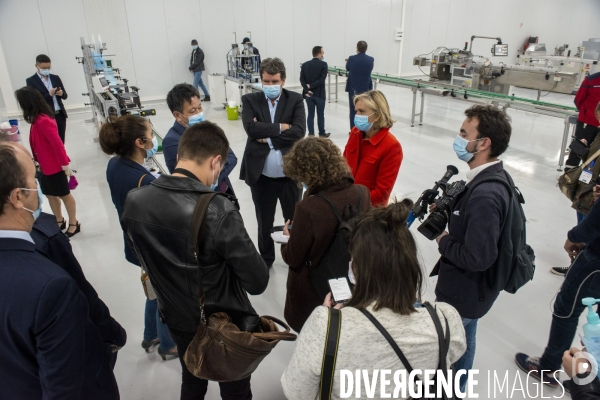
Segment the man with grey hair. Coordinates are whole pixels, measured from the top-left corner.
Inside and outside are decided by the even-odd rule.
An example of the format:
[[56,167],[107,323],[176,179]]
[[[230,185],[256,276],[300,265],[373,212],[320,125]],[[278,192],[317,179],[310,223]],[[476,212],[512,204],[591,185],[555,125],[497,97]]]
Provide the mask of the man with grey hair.
[[262,83],[262,92],[246,94],[242,97],[243,111],[242,117],[244,128],[248,136],[240,171],[240,179],[244,180],[250,187],[257,217],[258,227],[258,245],[261,256],[269,267],[273,264],[275,257],[274,243],[270,236],[274,221],[277,202],[279,200],[285,221],[292,220],[296,204],[302,195],[297,183],[284,175],[282,158],[298,140],[304,137],[306,130],[306,121],[304,104],[301,94],[284,89],[287,71],[283,62],[280,58],[267,58],[261,62],[260,71]]

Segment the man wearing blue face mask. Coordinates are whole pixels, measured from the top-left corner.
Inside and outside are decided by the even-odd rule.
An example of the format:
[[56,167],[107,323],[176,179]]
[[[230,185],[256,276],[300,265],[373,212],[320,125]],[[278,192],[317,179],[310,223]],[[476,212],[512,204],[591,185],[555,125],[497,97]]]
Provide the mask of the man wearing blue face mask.
[[[176,167],[179,142],[186,128],[205,120],[203,109],[199,93],[192,85],[186,84],[177,84],[169,92],[166,99],[167,104],[175,119],[175,122],[164,138],[162,146],[166,165],[171,174]],[[235,192],[229,179],[229,175],[237,164],[237,158],[230,147],[225,165],[219,176],[217,184],[217,190],[235,196]]]
[[3,345],[3,360],[0,366],[0,382],[3,398],[20,399],[45,398],[115,400],[119,398],[118,389],[109,360],[111,354],[106,348],[98,331],[89,318],[87,301],[75,282],[68,273],[49,259],[47,255],[37,250],[30,233],[41,210],[41,195],[31,154],[20,145],[9,143],[0,143],[0,250],[0,319],[4,322],[0,327],[0,341]]
[[68,116],[62,100],[67,100],[67,93],[59,76],[51,74],[51,60],[47,55],[41,54],[36,57],[36,66],[37,72],[32,76],[26,79],[26,86],[31,86],[41,93],[47,103],[55,114],[55,120],[58,128],[59,136],[62,142],[65,143],[66,121]]
[[305,110],[302,96],[298,93],[284,89],[286,74],[285,64],[278,58],[269,58],[262,61],[260,68],[262,84],[262,92],[246,94],[242,98],[243,108],[242,121],[248,137],[240,171],[240,179],[244,180],[250,187],[257,217],[258,227],[258,242],[260,253],[267,265],[271,266],[275,259],[274,243],[270,235],[270,231],[274,223],[276,207],[279,199],[283,214],[284,222],[293,218],[296,203],[300,200],[301,190],[296,182],[284,175],[282,157],[289,152],[294,144],[305,136],[306,128]]
[[[499,254],[499,241],[508,212],[511,196],[508,189],[503,183],[489,180],[493,178],[507,180],[507,173],[498,157],[507,149],[511,134],[510,119],[505,113],[491,106],[475,105],[465,111],[466,118],[461,127],[459,135],[454,140],[454,150],[459,159],[467,163],[470,169],[467,173],[467,185],[465,191],[458,195],[449,219],[448,230],[436,238],[441,256],[431,275],[439,274],[435,291],[438,301],[445,302],[455,307],[461,316],[466,335],[467,349],[463,356],[454,364],[455,371],[472,369],[475,353],[477,321],[489,311],[499,294],[489,284],[485,272],[495,264]],[[466,384],[466,375],[462,375],[460,383],[462,393]]]

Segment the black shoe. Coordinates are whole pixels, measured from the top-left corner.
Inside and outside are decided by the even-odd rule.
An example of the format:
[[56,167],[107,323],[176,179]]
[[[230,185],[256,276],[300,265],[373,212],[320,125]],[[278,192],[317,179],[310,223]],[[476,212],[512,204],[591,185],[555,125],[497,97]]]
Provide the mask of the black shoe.
[[205,98],[204,96],[204,99],[201,100],[205,102],[210,102],[211,100],[210,96],[206,96]]
[[68,231],[68,230],[64,233],[70,238],[72,237],[81,231],[80,230],[81,225],[78,221],[76,224],[69,224],[69,227],[73,226],[77,226],[76,227],[75,231],[71,232]]
[[319,134],[320,138],[321,137],[327,138],[330,137],[331,133],[323,133],[325,134],[320,135],[322,134]]
[[552,267],[550,272],[556,275],[562,276],[564,277],[568,271],[570,269],[571,265],[564,267]]
[[59,228],[61,231],[65,230],[66,226],[66,220],[63,218],[62,222],[58,222],[57,220],[58,225],[59,223]]
[[143,340],[141,344],[141,345],[147,353],[148,351],[149,353],[150,348],[159,344],[160,342],[160,341],[157,337],[156,339],[148,340]]
[[159,347],[157,352],[161,357],[164,360],[166,360],[166,357],[169,356],[179,357],[178,350],[177,352],[177,347],[172,348],[174,349],[166,350],[161,350],[163,349]]

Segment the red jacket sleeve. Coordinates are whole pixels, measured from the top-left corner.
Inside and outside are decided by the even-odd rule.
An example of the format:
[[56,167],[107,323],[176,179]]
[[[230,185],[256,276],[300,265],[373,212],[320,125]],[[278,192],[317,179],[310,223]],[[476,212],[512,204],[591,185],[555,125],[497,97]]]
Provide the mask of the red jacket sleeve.
[[39,128],[41,143],[47,153],[47,158],[52,159],[52,165],[58,167],[69,165],[70,161],[63,144],[59,136],[57,126],[55,120],[48,118],[40,118],[36,123],[40,124]]
[[582,111],[581,107],[586,98],[588,94],[589,89],[588,88],[590,83],[587,77],[586,77],[580,86],[579,90],[577,92],[575,97],[574,102],[576,106],[580,112]]
[[371,200],[372,206],[387,205],[393,188],[397,178],[403,157],[402,147],[399,142],[395,141],[389,144],[389,147],[386,152],[380,163],[377,176],[375,180],[376,185],[374,189],[370,191]]

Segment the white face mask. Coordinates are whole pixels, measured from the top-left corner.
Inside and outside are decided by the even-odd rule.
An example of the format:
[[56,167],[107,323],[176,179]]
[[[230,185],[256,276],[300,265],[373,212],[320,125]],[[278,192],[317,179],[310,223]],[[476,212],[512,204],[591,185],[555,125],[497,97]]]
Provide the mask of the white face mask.
[[348,278],[351,284],[357,285],[356,284],[356,279],[353,273],[352,266],[352,261],[350,261],[349,264]]

